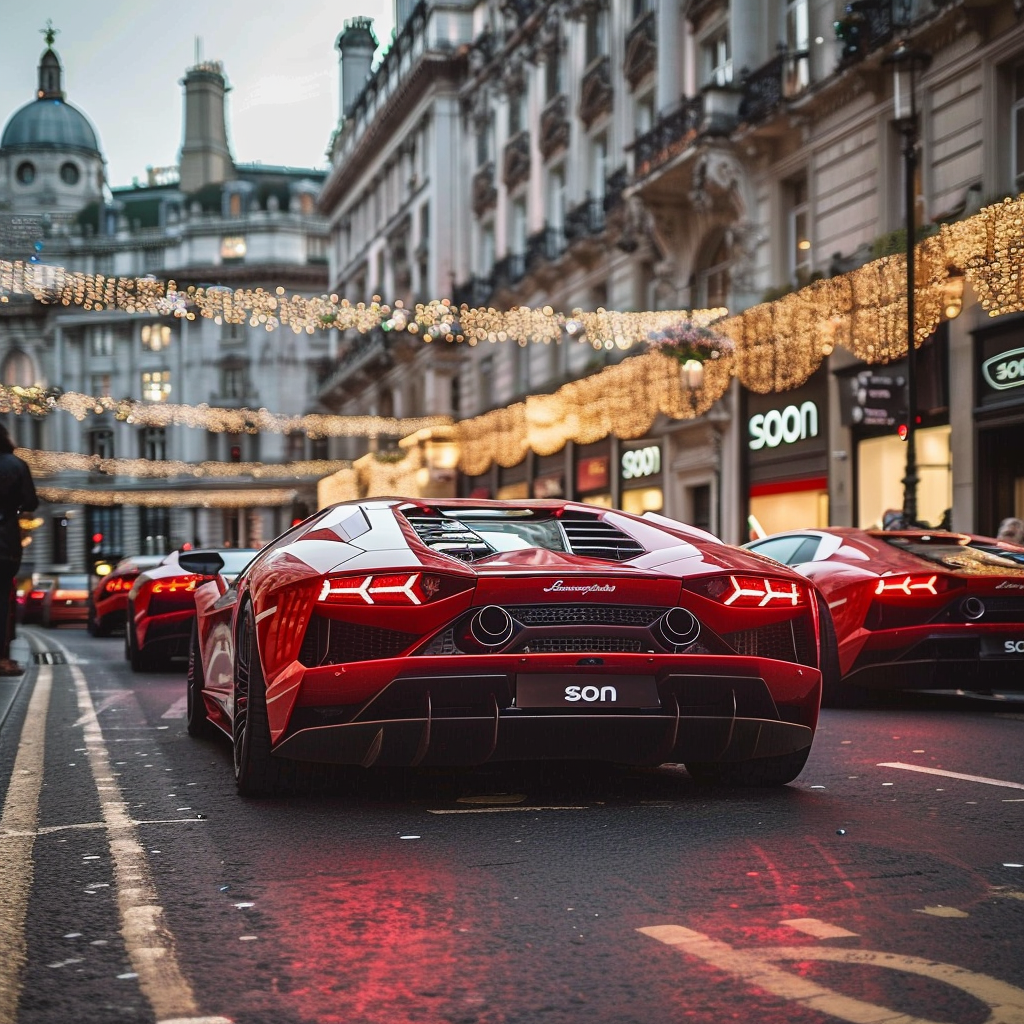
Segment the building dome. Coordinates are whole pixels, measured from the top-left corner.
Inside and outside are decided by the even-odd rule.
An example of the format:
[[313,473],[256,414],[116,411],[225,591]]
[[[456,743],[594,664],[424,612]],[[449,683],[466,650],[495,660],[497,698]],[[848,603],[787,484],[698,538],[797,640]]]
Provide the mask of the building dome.
[[100,154],[96,133],[84,114],[61,98],[40,98],[16,111],[8,122],[0,139],[0,152],[16,149],[74,149]]

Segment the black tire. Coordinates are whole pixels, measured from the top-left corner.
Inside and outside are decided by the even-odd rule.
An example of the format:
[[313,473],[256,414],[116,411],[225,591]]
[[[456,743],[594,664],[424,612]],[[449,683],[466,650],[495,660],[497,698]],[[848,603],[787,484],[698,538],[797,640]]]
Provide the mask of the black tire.
[[309,766],[272,755],[270,733],[266,702],[266,686],[257,646],[254,616],[250,605],[243,610],[237,638],[234,674],[234,709],[232,729],[234,770],[238,794],[247,797],[263,797],[303,791],[308,788]]
[[822,708],[849,709],[863,707],[869,702],[869,692],[862,687],[843,682],[840,667],[836,634],[831,614],[823,597],[818,596],[821,623],[822,677]]
[[151,653],[144,650],[140,650],[134,628],[129,627],[126,632],[126,642],[130,666],[133,672],[140,673],[148,673],[154,671],[156,667]]
[[809,746],[801,750],[789,754],[737,762],[686,763],[685,768],[696,782],[732,786],[768,788],[786,785],[794,780],[804,767],[811,750]]
[[87,630],[90,635],[96,637],[108,637],[111,633],[110,627],[97,620],[93,611],[91,609],[87,623]]
[[199,643],[197,622],[193,622],[192,633],[190,641],[188,661],[187,685],[186,727],[189,735],[198,738],[211,738],[216,730],[209,718],[202,694],[205,686],[205,680]]

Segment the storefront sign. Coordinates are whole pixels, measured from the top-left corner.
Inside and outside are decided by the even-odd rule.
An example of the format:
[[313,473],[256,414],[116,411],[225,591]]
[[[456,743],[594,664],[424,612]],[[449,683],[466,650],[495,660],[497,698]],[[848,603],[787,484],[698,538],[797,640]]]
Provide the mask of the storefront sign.
[[624,451],[621,456],[621,474],[624,481],[646,478],[659,474],[661,470],[661,449],[657,444],[643,448]]
[[595,491],[604,491],[608,489],[610,476],[609,471],[610,458],[606,455],[581,458],[578,462],[576,470],[576,490],[579,495]]
[[1002,352],[984,361],[981,368],[984,380],[992,388],[998,390],[1006,390],[1024,385],[1024,348],[1018,348]]
[[791,405],[782,410],[773,409],[764,414],[756,414],[749,419],[750,449],[755,451],[765,447],[774,448],[784,443],[789,444],[818,436],[819,420],[817,405],[811,401],[805,401],[799,406]]

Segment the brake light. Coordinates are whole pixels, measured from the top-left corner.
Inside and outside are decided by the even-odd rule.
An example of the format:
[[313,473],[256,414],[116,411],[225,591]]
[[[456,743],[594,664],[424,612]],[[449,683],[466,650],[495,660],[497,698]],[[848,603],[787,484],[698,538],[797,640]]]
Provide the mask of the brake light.
[[108,579],[104,584],[104,592],[108,594],[112,594],[129,591],[132,587],[135,577],[114,577]]
[[198,583],[209,578],[198,574],[191,574],[185,576],[173,577],[169,579],[154,582],[151,589],[152,594],[180,594],[194,591]]
[[710,597],[724,605],[735,608],[796,608],[805,606],[808,601],[806,586],[796,581],[774,579],[742,575],[731,575],[708,581],[703,588]]
[[876,597],[887,599],[912,599],[933,597],[949,588],[948,578],[937,574],[925,575],[887,576],[879,579],[874,592]]
[[30,599],[37,600],[42,600],[45,596],[46,591],[38,590],[32,590],[29,595]]
[[416,573],[370,575],[324,579],[318,600],[327,604],[364,606],[377,605],[399,605],[412,606],[424,604],[433,599],[442,590],[440,577]]

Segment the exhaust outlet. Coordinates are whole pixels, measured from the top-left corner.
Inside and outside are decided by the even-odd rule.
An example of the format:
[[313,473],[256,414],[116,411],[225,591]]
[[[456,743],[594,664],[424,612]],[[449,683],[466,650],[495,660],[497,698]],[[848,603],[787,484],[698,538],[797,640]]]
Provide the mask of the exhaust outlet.
[[470,632],[474,640],[482,646],[490,648],[499,647],[507,642],[512,637],[514,630],[513,619],[505,609],[498,606],[491,605],[483,608],[473,617],[470,627]]
[[971,596],[966,598],[961,602],[960,607],[961,611],[965,617],[971,620],[976,620],[980,619],[984,616],[986,609],[984,603],[979,598]]
[[696,640],[700,632],[700,622],[685,608],[677,607],[671,609],[665,613],[660,622],[660,630],[666,641],[677,647],[689,645]]

